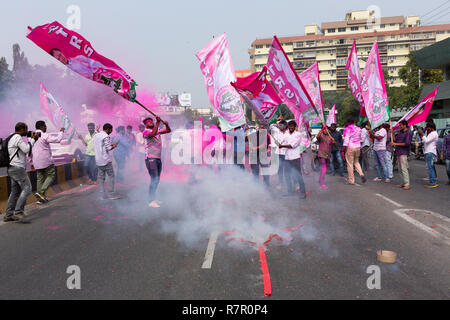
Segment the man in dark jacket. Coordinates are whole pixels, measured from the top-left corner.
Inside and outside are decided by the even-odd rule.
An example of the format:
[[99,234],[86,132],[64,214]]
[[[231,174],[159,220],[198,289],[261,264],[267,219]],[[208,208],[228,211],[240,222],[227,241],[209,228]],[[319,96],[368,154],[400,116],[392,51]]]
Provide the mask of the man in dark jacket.
[[336,130],[337,128],[336,124],[334,122],[330,127],[330,134],[336,143],[331,145],[331,155],[330,164],[331,172],[333,176],[336,174],[335,167],[336,160],[339,166],[339,172],[340,176],[344,176],[344,166],[341,154],[342,144],[343,146],[343,141],[342,134]]

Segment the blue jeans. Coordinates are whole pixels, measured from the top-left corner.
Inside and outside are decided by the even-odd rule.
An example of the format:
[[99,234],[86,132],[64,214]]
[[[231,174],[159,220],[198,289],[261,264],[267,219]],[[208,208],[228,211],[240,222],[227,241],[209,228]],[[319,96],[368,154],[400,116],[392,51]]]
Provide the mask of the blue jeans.
[[332,151],[331,154],[330,165],[331,171],[334,176],[335,172],[335,169],[334,164],[335,160],[337,160],[339,167],[339,172],[342,177],[344,173],[344,165],[340,150],[336,150],[338,151]]
[[6,217],[10,217],[15,214],[22,213],[24,212],[25,205],[28,197],[32,191],[32,186],[29,178],[25,169],[20,167],[11,166],[7,169],[7,173],[10,179],[11,183],[11,191],[8,198],[7,205],[5,213]]
[[437,182],[436,169],[435,171],[434,161],[436,157],[437,156],[432,153],[427,153],[425,154],[426,166],[429,174],[430,184],[436,184]]
[[389,174],[386,162],[386,150],[376,150],[378,151],[374,151],[375,167],[377,171],[377,177],[381,179],[382,175],[381,171],[383,171],[383,172],[385,179],[389,179]]
[[391,152],[386,150],[385,157],[385,161],[387,169],[388,174],[388,178],[394,177],[393,176],[393,167],[392,158],[392,154]]
[[123,154],[115,155],[114,153],[114,158],[116,162],[117,166],[117,181],[119,182],[123,182],[124,178],[123,176],[123,172],[125,167],[126,160],[126,156],[122,155]]
[[98,169],[95,160],[95,156],[85,155],[85,165],[88,176],[92,181],[97,181],[98,171]]
[[156,191],[160,181],[160,177],[162,169],[162,164],[161,159],[151,158],[146,158],[145,161],[146,166],[149,174],[151,178],[151,181],[149,187],[149,200],[150,202],[156,199],[155,198]]

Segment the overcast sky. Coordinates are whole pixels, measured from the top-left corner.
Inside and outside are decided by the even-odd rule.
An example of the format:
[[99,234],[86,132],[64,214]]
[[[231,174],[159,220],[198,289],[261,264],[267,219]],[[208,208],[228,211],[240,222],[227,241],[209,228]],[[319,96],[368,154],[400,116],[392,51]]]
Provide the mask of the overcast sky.
[[[428,14],[421,23],[450,23],[450,1],[443,0],[373,1],[355,0],[343,1],[245,0],[228,0],[224,1],[208,0],[166,0],[162,1],[114,0],[105,1],[23,0],[8,1],[2,0],[0,15],[0,56],[5,56],[12,67],[12,45],[17,42],[25,52],[31,64],[58,63],[25,37],[27,25],[34,27],[57,20],[65,26],[70,15],[66,12],[69,5],[77,5],[81,10],[81,30],[76,30],[87,39],[99,53],[115,61],[136,80],[140,87],[152,88],[157,91],[191,92],[194,106],[209,107],[203,78],[195,52],[202,48],[216,36],[226,32],[234,65],[236,70],[249,68],[248,48],[254,39],[274,36],[303,35],[304,25],[332,21],[343,20],[346,12],[352,10],[363,10],[374,4],[379,7],[382,16],[421,15]],[[445,5],[432,12],[428,13],[443,4]]]

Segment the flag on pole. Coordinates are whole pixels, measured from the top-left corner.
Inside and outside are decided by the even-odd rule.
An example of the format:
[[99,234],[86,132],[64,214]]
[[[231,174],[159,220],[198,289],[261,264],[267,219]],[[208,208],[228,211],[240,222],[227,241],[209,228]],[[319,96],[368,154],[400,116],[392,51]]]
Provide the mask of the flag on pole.
[[362,96],[361,83],[362,79],[358,56],[357,55],[356,40],[354,40],[350,54],[346,65],[346,69],[348,69],[348,84],[351,90],[353,95],[360,104],[360,117],[367,117],[364,104],[364,100]]
[[242,126],[245,122],[243,105],[239,94],[230,83],[236,81],[235,72],[228,46],[226,35],[224,34],[210,42],[206,47],[195,53],[200,62],[200,67],[205,79],[205,83],[209,99],[212,107],[215,113],[219,118],[221,129],[225,132],[237,127]]
[[65,132],[68,136],[68,142],[70,142],[76,132],[76,130],[67,115],[51,94],[45,88],[41,82],[40,84],[40,98],[41,110],[50,120],[56,128],[64,128]]
[[416,124],[422,122],[426,121],[431,109],[438,91],[439,84],[435,89],[422,100],[413,108],[408,112],[393,126],[393,130],[398,129],[400,121],[404,120],[408,121],[408,125],[411,126]]
[[232,82],[231,85],[239,91],[243,91],[250,100],[249,104],[260,122],[263,123],[270,124],[276,121],[277,108],[282,102],[274,88],[266,78],[267,72],[267,68],[265,65],[261,72],[256,72],[246,77],[241,78],[237,78],[236,82]]
[[51,55],[65,65],[70,69],[84,77],[94,81],[111,87],[114,91],[127,100],[134,102],[136,95],[135,89],[136,83],[130,76],[113,61],[97,53],[89,42],[79,34],[64,27],[56,21],[34,28],[28,27],[28,33],[27,37],[42,49]]
[[318,63],[317,61],[306,70],[299,75],[299,77],[305,87],[307,91],[319,114],[319,116],[315,117],[311,122],[321,122],[324,120],[323,111],[323,101],[321,89],[319,73]]
[[314,119],[320,115],[298,75],[294,69],[276,36],[274,36],[269,53],[267,64],[266,64],[275,87],[278,91],[279,95],[296,117],[297,123],[302,118],[298,117],[301,113],[303,121],[307,122]]
[[389,105],[386,91],[384,78],[379,57],[377,41],[375,41],[370,53],[364,70],[361,85],[362,83],[362,96],[363,96],[366,113],[373,129],[378,127],[388,120],[389,122],[388,106]]
[[328,115],[326,124],[329,128],[331,125],[331,124],[336,123],[335,109],[335,105],[334,104]]

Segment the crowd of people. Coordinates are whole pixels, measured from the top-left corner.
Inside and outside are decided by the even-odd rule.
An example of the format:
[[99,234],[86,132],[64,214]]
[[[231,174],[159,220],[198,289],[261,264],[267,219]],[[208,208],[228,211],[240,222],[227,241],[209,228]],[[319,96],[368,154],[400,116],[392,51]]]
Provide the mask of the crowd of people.
[[[160,207],[159,202],[155,200],[155,194],[157,189],[162,168],[161,157],[161,135],[172,132],[167,122],[156,116],[156,124],[152,118],[144,119],[143,124],[139,126],[139,132],[136,136],[132,131],[132,126],[120,126],[116,130],[116,134],[112,139],[113,126],[108,123],[104,124],[102,130],[92,122],[87,125],[88,132],[84,137],[78,134],[78,137],[86,147],[85,156],[85,164],[89,185],[99,184],[100,197],[104,200],[113,200],[121,198],[115,193],[115,182],[123,182],[123,172],[126,163],[134,152],[133,147],[143,158],[151,179],[149,190],[150,207]],[[27,163],[31,164],[31,170],[36,171],[37,181],[37,188],[34,194],[37,204],[41,205],[50,201],[45,194],[56,178],[56,171],[50,144],[59,143],[64,139],[64,128],[61,129],[58,135],[51,135],[47,133],[47,127],[45,121],[40,120],[35,123],[36,132],[28,131],[27,124],[20,122],[16,124],[14,133],[9,136],[5,141],[7,147],[5,151],[8,159],[7,174],[11,182],[11,191],[9,195],[3,222],[17,221],[22,220],[24,216],[25,205],[32,192],[32,186],[27,171]],[[113,165],[113,157],[116,163],[117,173],[115,173]],[[108,191],[105,184],[106,177],[108,177]],[[161,121],[166,128],[160,128]]]
[[[390,183],[393,177],[393,164],[398,163],[398,170],[402,183],[397,186],[407,191],[411,188],[408,161],[412,149],[418,154],[417,143],[422,142],[429,183],[424,187],[431,188],[438,187],[436,170],[434,164],[439,156],[445,163],[450,185],[450,135],[445,136],[440,154],[437,151],[438,137],[435,124],[431,121],[427,122],[424,129],[414,126],[413,131],[404,119],[394,131],[387,123],[373,130],[367,122],[358,127],[352,118],[348,119],[343,132],[338,131],[335,122],[328,127],[324,125],[313,141],[319,146],[316,156],[311,151],[311,137],[306,130],[298,130],[298,124],[293,120],[287,122],[281,117],[269,127],[261,125],[255,130],[250,130],[247,124],[222,134],[225,141],[233,141],[233,162],[239,169],[246,170],[245,157],[250,153],[257,156],[248,166],[256,181],[262,180],[266,188],[270,188],[272,183],[277,190],[284,190],[283,196],[293,196],[296,192],[302,199],[306,198],[306,189],[303,174],[310,174],[305,167],[305,156],[309,151],[313,157],[317,157],[320,169],[318,183],[321,190],[329,189],[324,180],[327,174],[344,176],[344,159],[346,163],[347,178],[344,184],[355,185],[355,169],[363,184],[367,182],[366,173],[371,168],[369,159],[373,157],[373,165],[377,175],[372,181]],[[86,147],[84,162],[88,178],[88,185],[98,184],[101,200],[113,200],[121,198],[115,193],[115,182],[122,182],[124,178],[124,170],[133,155],[138,155],[138,169],[142,170],[144,164],[150,177],[150,181],[148,193],[149,207],[158,208],[162,204],[155,198],[162,170],[162,144],[161,135],[170,133],[171,129],[167,121],[147,117],[139,127],[139,131],[135,136],[132,126],[117,126],[115,136],[111,137],[113,126],[108,123],[104,124],[100,132],[100,126],[93,123],[87,124],[88,134],[77,136]],[[37,204],[43,204],[49,201],[45,194],[57,176],[50,145],[61,142],[64,137],[64,128],[57,134],[49,135],[45,121],[40,120],[35,123],[36,132],[28,131],[28,126],[21,122],[16,124],[14,133],[6,139],[9,163],[7,173],[11,181],[11,192],[8,199],[4,221],[17,221],[23,219],[25,203],[33,190],[27,172],[27,162],[31,160],[31,169],[36,171],[37,185],[35,196]],[[269,179],[274,174],[263,171],[270,166],[270,154],[278,157],[277,179]],[[116,165],[116,172],[113,165],[113,158]],[[108,190],[105,183],[108,176]],[[213,127],[219,131],[221,127]]]

